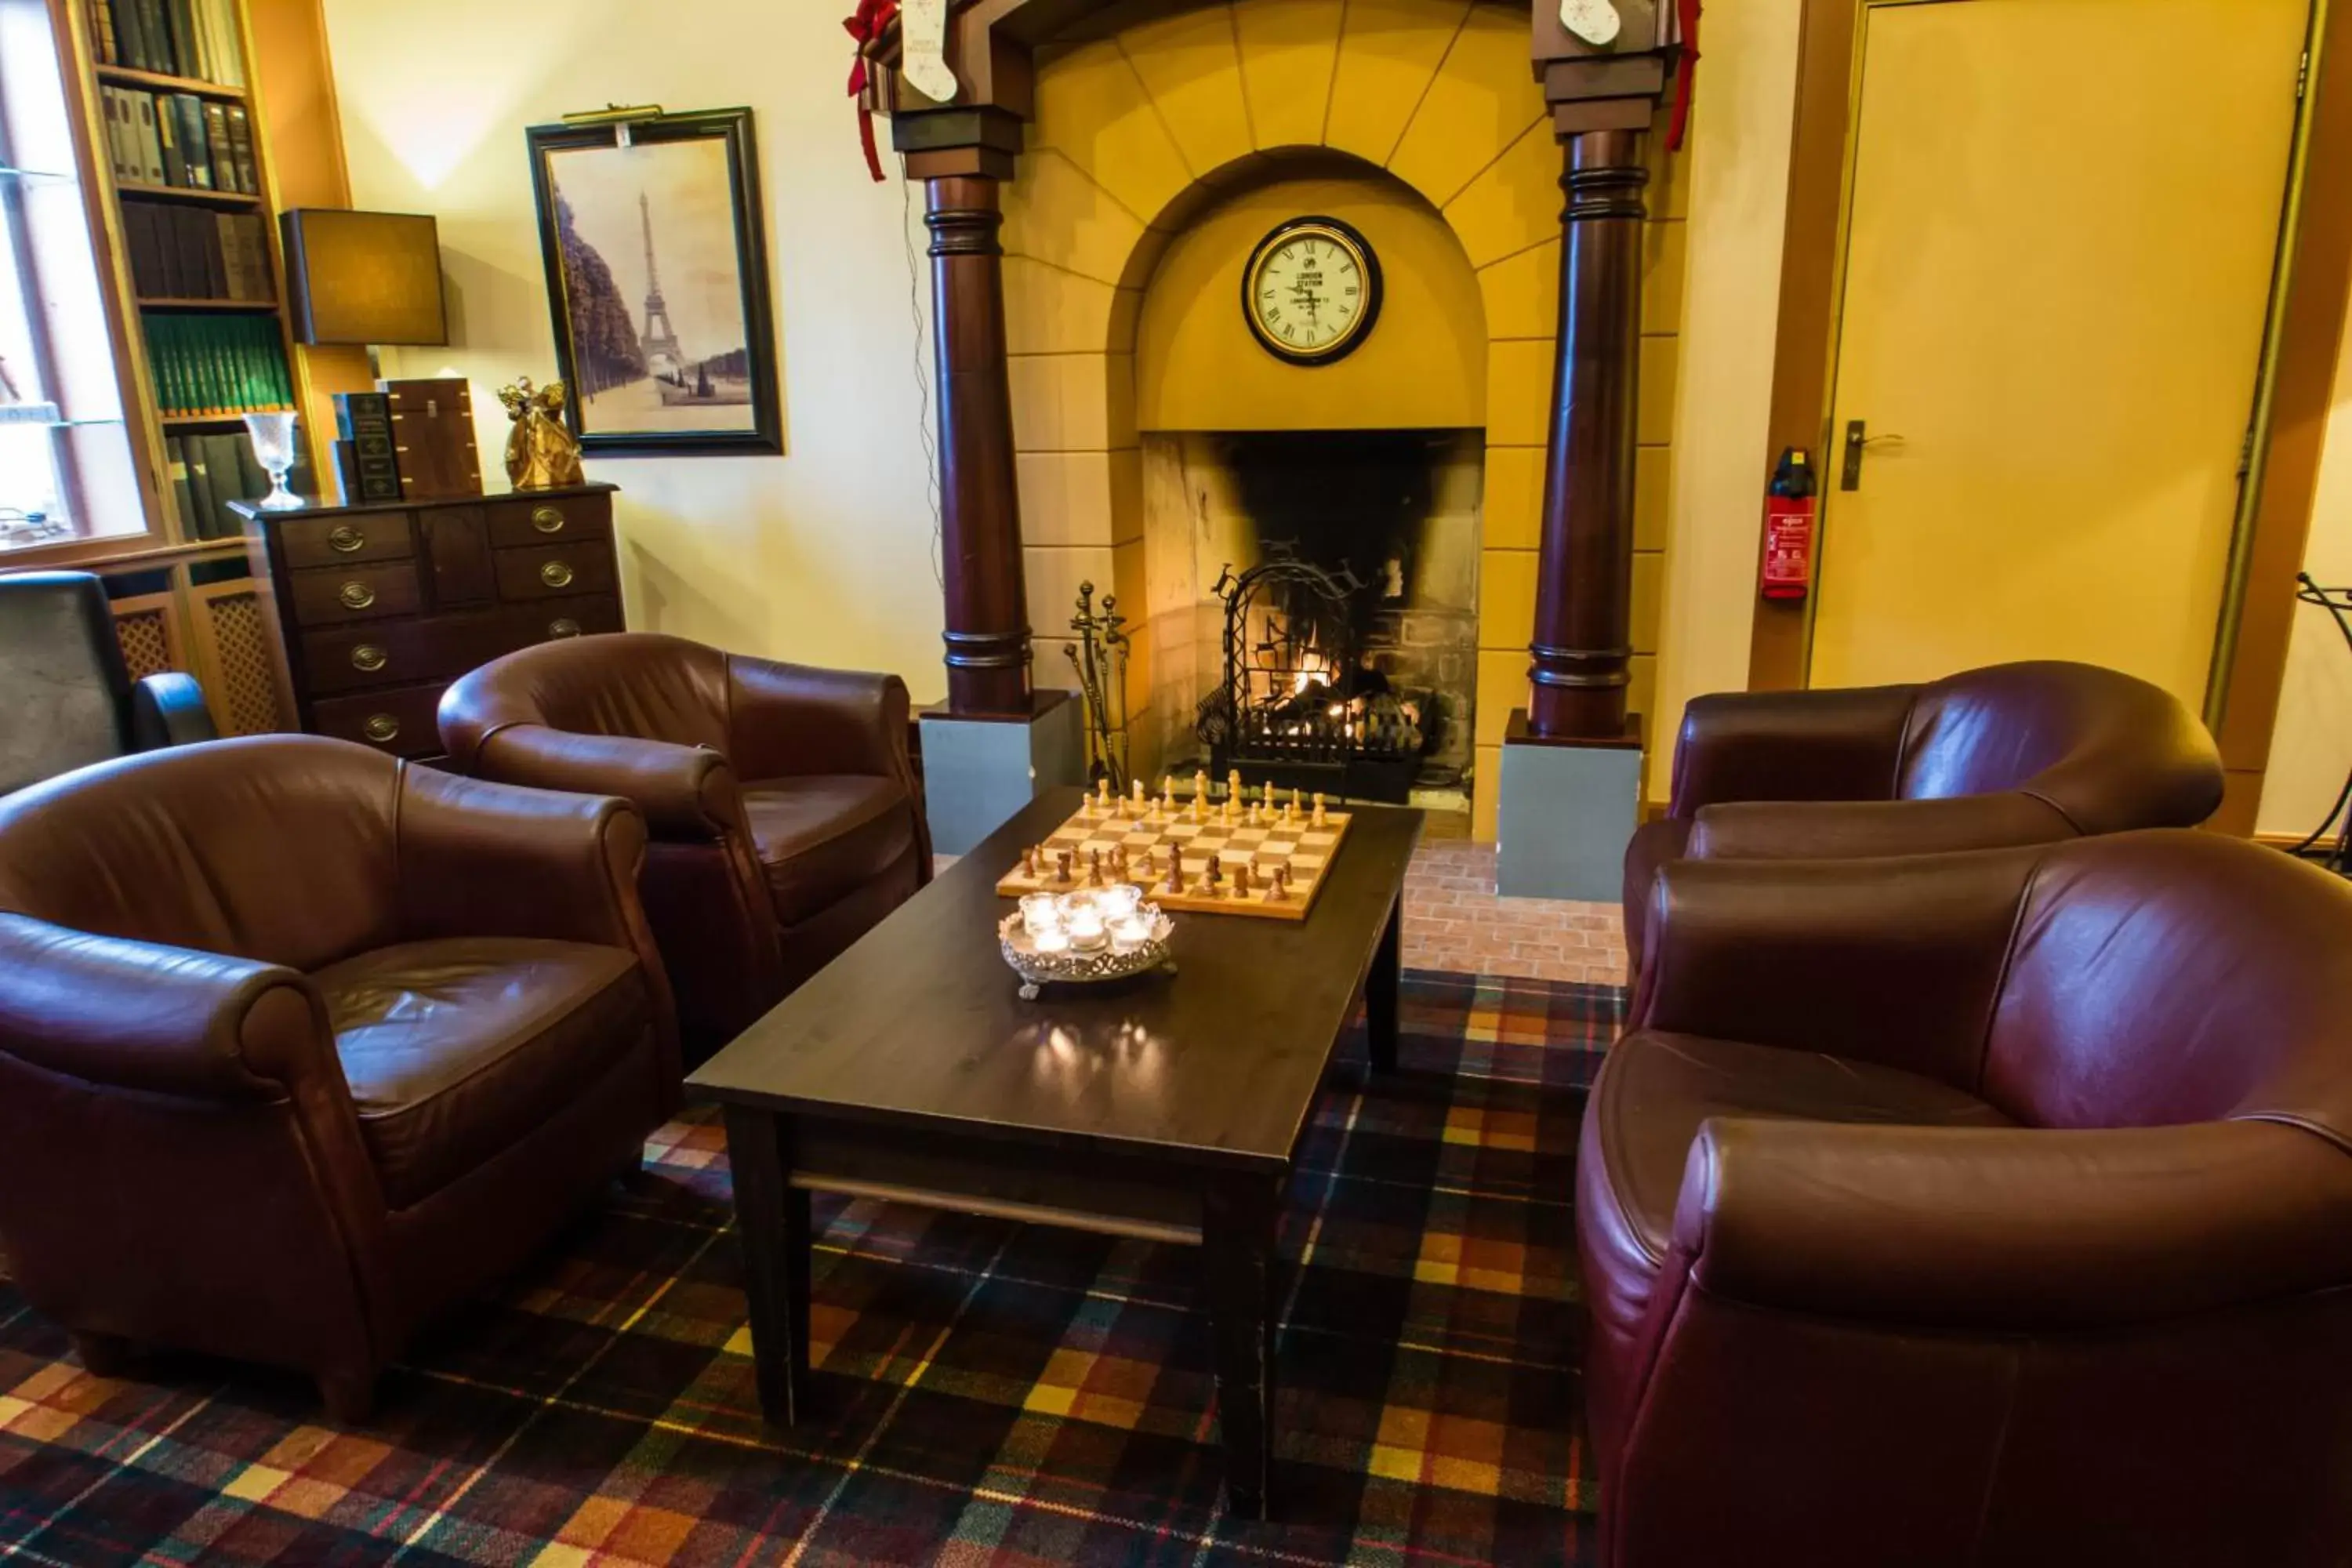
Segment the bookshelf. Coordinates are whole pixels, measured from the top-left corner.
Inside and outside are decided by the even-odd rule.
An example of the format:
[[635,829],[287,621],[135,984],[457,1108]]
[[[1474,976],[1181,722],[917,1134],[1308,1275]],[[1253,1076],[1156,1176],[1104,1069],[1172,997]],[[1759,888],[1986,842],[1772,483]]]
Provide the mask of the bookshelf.
[[[107,582],[125,656],[134,676],[173,668],[197,675],[224,734],[249,733],[290,728],[292,714],[263,584],[254,577],[241,528],[226,516],[226,497],[208,517],[194,515],[184,462],[174,472],[173,450],[197,437],[244,443],[241,413],[175,414],[158,399],[165,377],[149,355],[151,322],[263,323],[297,406],[308,405],[309,380],[283,305],[285,271],[273,215],[278,204],[262,111],[265,94],[252,21],[244,0],[165,0],[161,10],[207,16],[206,58],[234,57],[241,82],[219,81],[108,59],[114,43],[100,37],[99,22],[142,0],[47,0],[75,132],[115,344],[122,404],[147,521],[145,529],[0,557],[0,568],[68,566],[96,572]],[[252,173],[243,191],[131,179],[120,168],[107,109],[125,93],[184,97],[242,116]],[[133,258],[134,229],[146,227],[145,214],[183,214],[209,222],[220,214],[243,217],[251,252],[235,299],[226,289],[139,275],[153,269],[152,234],[139,234],[144,258]],[[315,438],[304,421],[305,457],[315,466]]]

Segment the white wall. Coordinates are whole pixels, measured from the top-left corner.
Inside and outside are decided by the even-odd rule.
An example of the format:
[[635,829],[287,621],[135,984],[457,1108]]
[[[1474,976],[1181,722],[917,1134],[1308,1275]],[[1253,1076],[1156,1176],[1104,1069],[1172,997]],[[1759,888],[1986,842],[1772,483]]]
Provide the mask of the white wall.
[[[2315,606],[2297,605],[2257,826],[2258,833],[2305,835],[2320,824],[2352,767],[2352,656],[2327,614]],[[2305,559],[2305,569],[2323,586],[2352,586],[2352,333],[2347,333],[2341,353]]]
[[464,0],[323,0],[354,205],[437,216],[456,332],[448,350],[385,351],[385,374],[470,376],[486,465],[503,450],[507,421],[492,393],[519,374],[544,381],[556,372],[523,128],[615,102],[689,110],[749,105],[754,110],[775,322],[781,345],[787,456],[590,460],[588,477],[619,484],[623,575],[632,625],[771,656],[901,673],[919,703],[943,695],[931,503],[918,419],[928,416],[915,366],[929,351],[914,300],[929,301],[928,277],[910,281],[908,245],[923,268],[919,196],[910,233],[905,185],[868,182],[844,87],[852,50],[839,19],[850,7],[796,0],[574,0],[555,8]]
[[1802,0],[1741,0],[1706,12],[1693,113],[1686,272],[1673,453],[1673,489],[1647,796],[1662,802],[1669,794],[1673,742],[1690,697],[1747,687],[1764,479],[1768,470],[1769,418]]

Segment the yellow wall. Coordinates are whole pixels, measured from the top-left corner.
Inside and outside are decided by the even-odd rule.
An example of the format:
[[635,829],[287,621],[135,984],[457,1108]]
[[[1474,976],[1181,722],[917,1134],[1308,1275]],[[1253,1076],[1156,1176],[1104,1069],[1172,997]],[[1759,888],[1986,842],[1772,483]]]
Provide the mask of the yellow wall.
[[905,187],[868,182],[843,87],[850,48],[838,19],[847,8],[761,0],[699,0],[683,8],[628,0],[575,0],[557,9],[455,0],[323,0],[354,204],[438,216],[456,340],[448,350],[387,351],[386,374],[470,376],[484,452],[502,450],[506,422],[492,392],[515,374],[552,375],[552,343],[523,130],[571,110],[656,101],[678,111],[747,104],[754,109],[790,456],[589,460],[589,477],[619,484],[623,574],[632,623],[754,653],[901,672],[920,701],[941,696],[940,602],[933,569],[933,516],[917,421],[927,414],[915,367],[930,353],[913,298],[928,299],[928,278],[911,279]]
[[[1276,179],[1234,191],[1171,242],[1151,276],[1141,306],[1136,353],[1137,423],[1140,430],[1371,429],[1472,428],[1484,426],[1487,346],[1479,287],[1460,244],[1433,208],[1402,184],[1364,164],[1359,175]],[[1381,265],[1384,297],[1380,317],[1359,348],[1339,362],[1313,368],[1294,365],[1265,352],[1248,327],[1241,304],[1241,278],[1250,253],[1276,224],[1305,214],[1335,217],[1362,233]]]
[[1690,697],[1747,687],[1769,409],[1802,0],[1747,0],[1707,14],[1703,91],[1695,101],[1688,171],[1687,235],[1664,604],[1658,644],[1657,697],[1651,717],[1647,798],[1663,802],[1670,795],[1672,746]]

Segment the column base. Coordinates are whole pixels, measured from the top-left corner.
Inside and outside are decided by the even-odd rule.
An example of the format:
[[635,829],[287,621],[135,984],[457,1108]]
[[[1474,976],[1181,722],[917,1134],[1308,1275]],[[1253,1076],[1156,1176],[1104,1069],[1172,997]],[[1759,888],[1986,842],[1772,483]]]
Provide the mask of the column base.
[[1046,789],[1084,783],[1083,706],[1068,690],[1036,690],[1029,717],[961,717],[950,714],[943,705],[919,713],[927,815],[935,852],[945,855],[965,854]]
[[1643,755],[1638,716],[1628,717],[1623,736],[1612,741],[1538,739],[1530,733],[1524,710],[1513,710],[1502,748],[1497,795],[1497,890],[1500,896],[1614,902],[1622,896],[1623,855],[1639,817]]

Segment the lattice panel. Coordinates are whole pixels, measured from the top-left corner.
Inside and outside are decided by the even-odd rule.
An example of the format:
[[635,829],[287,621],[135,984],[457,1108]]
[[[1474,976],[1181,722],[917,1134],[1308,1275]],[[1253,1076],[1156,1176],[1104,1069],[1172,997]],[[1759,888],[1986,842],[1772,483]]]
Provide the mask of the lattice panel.
[[222,689],[214,698],[214,708],[225,719],[226,733],[240,735],[273,732],[281,728],[274,656],[265,613],[256,594],[249,592],[210,596],[202,602],[210,625]]
[[134,680],[177,668],[172,656],[166,614],[161,607],[116,614],[113,620],[129,675]]

